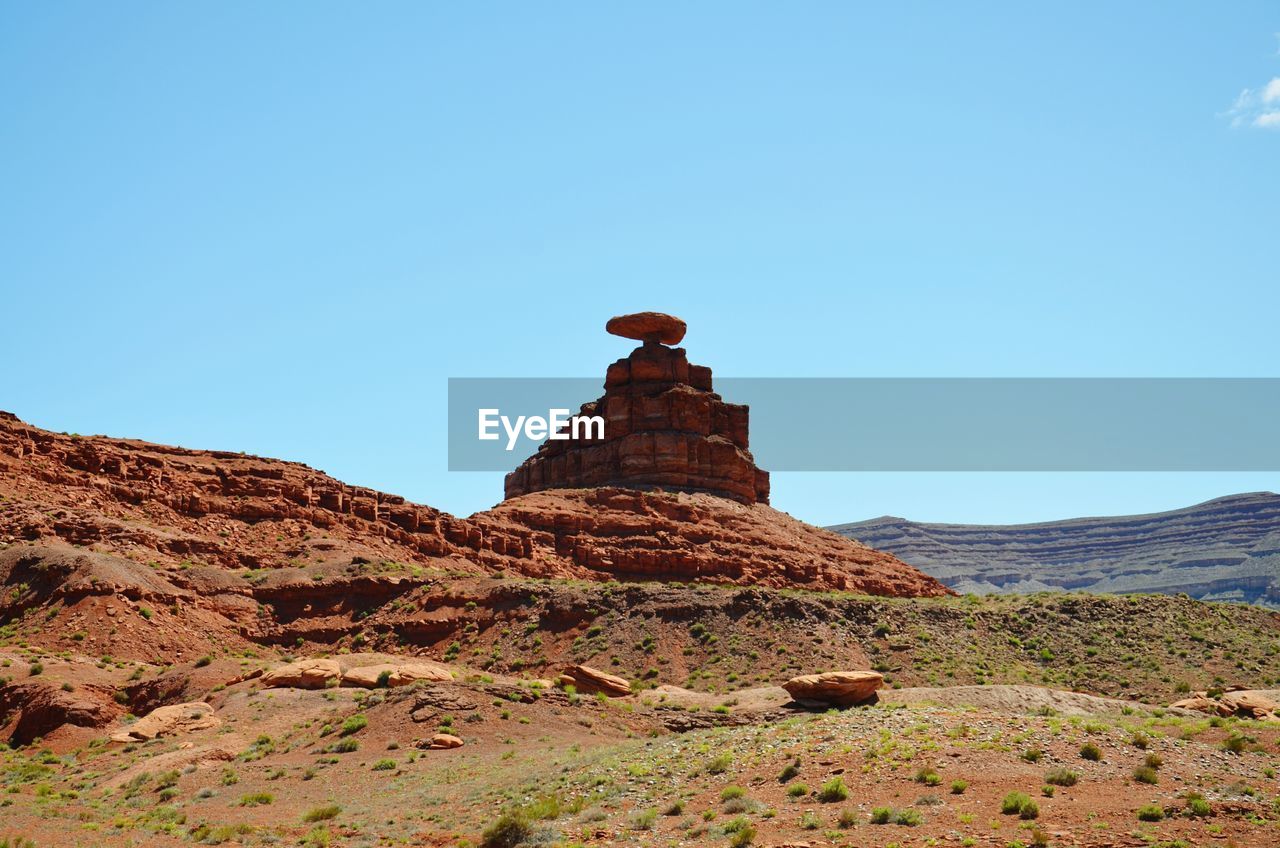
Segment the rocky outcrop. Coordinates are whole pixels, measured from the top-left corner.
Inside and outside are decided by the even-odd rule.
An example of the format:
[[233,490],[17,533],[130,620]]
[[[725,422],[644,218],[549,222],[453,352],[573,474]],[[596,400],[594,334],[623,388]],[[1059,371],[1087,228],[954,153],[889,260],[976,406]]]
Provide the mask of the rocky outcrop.
[[1257,691],[1239,690],[1224,693],[1221,698],[1222,702],[1235,712],[1240,717],[1260,720],[1280,720],[1280,703]]
[[830,528],[897,556],[962,593],[1027,593],[1050,590],[1075,590],[1099,593],[1183,593],[1201,600],[1242,601],[1280,609],[1280,494],[1264,492],[1223,497],[1183,509],[1144,515],[1076,519],[1020,525],[965,525],[919,523],[889,516]]
[[836,671],[798,676],[790,679],[782,686],[795,701],[805,706],[827,706],[846,707],[874,701],[877,689],[883,684],[883,675],[872,671]]
[[561,687],[572,686],[580,694],[591,694],[602,693],[609,696],[622,697],[632,694],[631,684],[624,678],[601,671],[586,665],[577,664],[566,668],[557,681]]
[[341,673],[341,685],[349,687],[376,688],[380,686],[395,687],[411,684],[419,681],[442,682],[452,680],[453,676],[447,667],[428,661],[415,660],[411,661],[382,663],[353,668]]
[[936,596],[951,594],[943,585],[891,557],[855,541],[809,525],[762,504],[747,505],[709,495],[605,488],[540,492],[508,500],[471,520],[484,528],[522,528],[528,535],[533,575],[598,579],[692,581],[773,587],[804,587],[819,590],[841,590],[873,595]]
[[203,702],[191,702],[160,707],[130,725],[111,735],[112,741],[123,742],[144,741],[161,737],[179,735],[220,726],[222,721],[215,715],[213,706]]
[[342,677],[342,670],[338,661],[330,659],[305,659],[264,672],[260,679],[264,688],[290,688],[319,689],[338,685]]
[[[795,520],[762,504],[766,490],[746,486],[756,476],[746,451],[746,409],[725,404],[709,391],[710,372],[687,364],[682,353],[653,342],[622,363],[631,382],[651,352],[688,383],[628,382],[621,395],[648,439],[648,400],[642,400],[641,383],[659,385],[662,396],[691,399],[710,434],[675,432],[725,455],[727,464],[713,462],[697,481],[719,492],[654,491],[632,485],[538,492],[508,499],[493,510],[463,519],[371,490],[350,487],[303,465],[224,452],[194,451],[130,440],[51,433],[0,414],[0,545],[17,542],[0,553],[0,616],[56,603],[78,619],[49,630],[49,638],[83,629],[99,654],[196,658],[219,644],[277,640],[277,644],[333,641],[371,611],[403,596],[445,569],[452,577],[498,573],[543,578],[699,581],[911,596],[946,594],[943,586],[887,555]],[[120,626],[102,629],[93,623],[115,616]],[[137,619],[145,608],[157,614],[144,622]],[[736,501],[721,495],[739,484]],[[181,609],[180,621],[161,610]]]
[[104,727],[115,717],[117,710],[108,704],[80,691],[67,692],[41,682],[25,682],[0,685],[0,733],[14,746],[26,745],[66,725],[91,728]]
[[604,420],[603,440],[581,432],[578,438],[547,440],[536,453],[505,478],[506,498],[549,489],[626,486],[705,492],[748,504],[769,502],[769,474],[756,467],[748,446],[748,407],[726,402],[712,390],[712,374],[708,367],[690,364],[684,349],[667,347],[660,340],[683,338],[685,322],[656,312],[612,318],[607,327],[625,337],[645,339],[645,343],[607,369],[603,397],[582,406],[579,416],[601,416]]
[[1190,710],[1223,717],[1235,717],[1258,720],[1280,720],[1280,704],[1268,694],[1261,691],[1239,689],[1223,692],[1215,698],[1206,691],[1193,692],[1190,697],[1171,703],[1169,707]]

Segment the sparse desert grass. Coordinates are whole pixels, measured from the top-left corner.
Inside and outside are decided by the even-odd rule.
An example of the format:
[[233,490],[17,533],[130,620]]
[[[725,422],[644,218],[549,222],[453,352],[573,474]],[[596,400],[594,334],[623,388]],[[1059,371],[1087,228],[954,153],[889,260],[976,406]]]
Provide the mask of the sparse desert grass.
[[1047,772],[1045,778],[1046,785],[1069,787],[1076,785],[1078,781],[1078,776],[1075,772],[1063,767],[1056,767]]
[[323,821],[330,820],[338,816],[341,813],[342,807],[336,804],[332,804],[315,808],[308,811],[303,817],[304,823],[313,823]]

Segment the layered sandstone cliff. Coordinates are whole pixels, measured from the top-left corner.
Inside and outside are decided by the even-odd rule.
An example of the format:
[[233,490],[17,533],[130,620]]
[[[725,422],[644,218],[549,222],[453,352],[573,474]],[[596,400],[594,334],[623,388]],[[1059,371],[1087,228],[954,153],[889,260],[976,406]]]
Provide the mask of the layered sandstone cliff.
[[[346,484],[302,464],[220,451],[199,451],[116,438],[59,434],[31,426],[0,412],[0,545],[62,545],[139,564],[128,576],[91,556],[81,562],[82,578],[56,591],[108,592],[119,584],[129,596],[166,598],[175,593],[148,581],[165,576],[190,597],[244,594],[251,580],[254,596],[292,607],[373,603],[420,579],[421,567],[439,573],[587,579],[652,579],[803,587],[908,596],[945,594],[945,587],[892,557],[803,523],[760,504],[749,506],[716,496],[600,488],[535,494],[511,499],[489,512],[461,518],[375,490]],[[13,584],[39,587],[27,577],[13,577]]]
[[581,407],[580,416],[601,416],[605,423],[604,439],[582,437],[544,442],[536,454],[506,476],[505,491],[507,499],[543,490],[614,486],[658,488],[689,492],[703,492],[749,504],[769,502],[769,475],[757,467],[749,450],[749,411],[745,405],[728,403],[713,391],[711,369],[690,363],[684,349],[665,346],[662,341],[683,338],[684,322],[656,312],[615,317],[607,326],[612,333],[644,341],[629,356],[613,363],[607,370],[602,397]]

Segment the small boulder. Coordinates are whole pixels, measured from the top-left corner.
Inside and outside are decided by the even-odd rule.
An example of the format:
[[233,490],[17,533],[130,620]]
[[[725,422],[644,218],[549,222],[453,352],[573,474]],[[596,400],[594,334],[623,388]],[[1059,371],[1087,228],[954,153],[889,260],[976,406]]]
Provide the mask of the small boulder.
[[624,678],[601,671],[585,665],[574,665],[567,668],[558,679],[558,683],[561,687],[572,686],[581,694],[594,694],[600,692],[612,697],[624,697],[632,694],[631,684]]
[[267,688],[293,688],[318,689],[328,687],[330,680],[339,681],[342,675],[341,667],[335,659],[305,659],[265,672],[261,677],[262,685]]
[[144,741],[160,737],[192,732],[219,726],[222,721],[215,715],[213,706],[203,702],[192,702],[159,707],[129,726],[111,735],[111,740],[115,742],[129,742]]
[[802,675],[789,680],[781,686],[799,703],[808,706],[831,706],[842,707],[875,701],[876,691],[883,683],[883,675],[872,671],[835,671],[816,674]]
[[368,688],[378,687],[381,678],[386,674],[385,685],[391,687],[407,685],[417,681],[444,682],[452,680],[454,675],[444,666],[427,660],[402,663],[383,663],[349,669],[341,675],[341,685]]
[[460,738],[451,734],[441,733],[437,733],[428,739],[422,740],[416,743],[416,747],[429,750],[438,750],[458,748],[464,746],[464,741]]

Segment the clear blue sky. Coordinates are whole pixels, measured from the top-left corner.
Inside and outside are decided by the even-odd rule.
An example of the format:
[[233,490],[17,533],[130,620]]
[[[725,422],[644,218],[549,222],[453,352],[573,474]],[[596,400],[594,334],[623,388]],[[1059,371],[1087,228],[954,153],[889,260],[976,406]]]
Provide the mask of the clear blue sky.
[[[601,330],[610,314],[656,308],[686,317],[690,357],[730,376],[1276,376],[1280,295],[1280,125],[1268,118],[1280,87],[1280,10],[1272,3],[908,4],[646,3],[642,4],[0,3],[0,406],[42,427],[281,456],[464,515],[500,500],[500,474],[447,474],[444,435],[447,376],[595,376],[630,348]],[[1280,488],[1276,475],[777,475],[775,505],[820,524],[892,513],[927,520],[1002,522],[1171,508],[1233,491]]]

